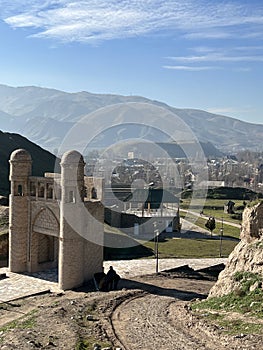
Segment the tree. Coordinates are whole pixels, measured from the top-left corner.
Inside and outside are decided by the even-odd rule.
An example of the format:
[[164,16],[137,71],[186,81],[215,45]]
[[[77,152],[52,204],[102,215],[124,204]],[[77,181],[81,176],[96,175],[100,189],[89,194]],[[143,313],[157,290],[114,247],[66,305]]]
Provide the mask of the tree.
[[212,233],[213,231],[216,227],[216,225],[214,217],[210,217],[207,221],[205,225],[206,228],[210,230],[211,234],[212,237]]

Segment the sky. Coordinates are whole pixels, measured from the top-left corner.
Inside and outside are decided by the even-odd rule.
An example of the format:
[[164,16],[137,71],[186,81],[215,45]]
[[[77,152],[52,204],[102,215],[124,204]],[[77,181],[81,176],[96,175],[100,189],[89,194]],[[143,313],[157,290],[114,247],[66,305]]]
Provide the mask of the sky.
[[38,86],[57,89],[69,92],[87,91],[93,93],[105,93],[127,95],[137,95],[164,102],[174,107],[200,109],[254,123],[263,124],[263,0],[123,0],[92,0],[88,1],[54,0],[0,0],[0,83],[12,86]]

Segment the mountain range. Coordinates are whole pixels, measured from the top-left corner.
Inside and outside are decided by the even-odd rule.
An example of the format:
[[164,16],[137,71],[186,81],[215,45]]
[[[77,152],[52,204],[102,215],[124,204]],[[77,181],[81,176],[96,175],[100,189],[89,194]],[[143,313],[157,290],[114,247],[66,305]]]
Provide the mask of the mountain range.
[[43,149],[39,146],[30,141],[24,137],[18,134],[13,133],[9,133],[0,131],[0,195],[8,196],[10,190],[9,175],[9,161],[11,153],[15,150],[21,148],[26,149],[30,154],[32,158],[32,175],[37,176],[43,176],[45,172],[54,172],[57,167],[57,158],[51,153]]
[[126,96],[106,94],[94,94],[86,92],[69,93],[53,89],[43,88],[31,86],[21,87],[12,87],[4,85],[0,85],[0,130],[15,133],[19,133],[42,147],[53,152],[58,147],[69,130],[84,116],[103,107],[115,104],[131,102],[139,102],[151,104],[167,109],[181,118],[191,129],[200,142],[205,143],[212,144],[220,151],[226,153],[232,153],[240,150],[247,149],[259,151],[263,151],[263,124],[254,124],[246,122],[240,120],[195,109],[180,109],[172,107],[164,103],[137,96]]

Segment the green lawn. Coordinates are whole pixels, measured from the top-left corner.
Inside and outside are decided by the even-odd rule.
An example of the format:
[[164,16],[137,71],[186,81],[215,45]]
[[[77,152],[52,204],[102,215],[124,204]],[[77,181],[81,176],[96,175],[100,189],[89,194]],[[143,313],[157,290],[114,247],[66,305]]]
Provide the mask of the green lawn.
[[[183,199],[181,203],[180,204],[180,208],[183,209],[193,211],[199,213],[203,210],[204,215],[208,216],[212,216],[218,219],[222,219],[223,217],[223,220],[235,223],[241,223],[241,220],[238,220],[231,217],[231,214],[224,213],[224,206],[230,199],[229,200],[223,199],[206,199],[204,204],[204,199],[195,199],[191,201],[191,199]],[[235,204],[235,208],[236,208],[243,205],[243,201],[241,200],[231,200],[236,203]],[[247,200],[247,206],[252,206],[258,203],[258,201],[248,202]],[[241,211],[236,211],[239,212],[243,212]]]
[[[220,253],[220,240],[212,238],[204,239],[192,239],[181,238],[177,239],[167,239],[166,241],[158,243],[159,258],[206,258],[219,257]],[[239,241],[226,240],[222,240],[222,244],[221,251],[223,257],[227,257],[232,251],[238,242]],[[149,249],[151,249],[154,253],[155,243],[151,241],[142,244]]]
[[[233,277],[234,280],[239,282],[239,286],[232,292],[230,294],[219,297],[214,297],[201,301],[196,301],[191,304],[191,308],[197,317],[212,321],[225,333],[232,334],[232,335],[244,333],[245,334],[262,334],[263,326],[262,319],[263,321],[263,292],[261,287],[262,281],[262,276],[260,275],[249,272],[238,272]],[[250,289],[253,284],[256,287],[251,291]],[[235,316],[233,319],[233,312],[235,312]],[[245,315],[245,318],[241,316],[239,315]],[[232,317],[228,317],[228,315],[232,315]],[[252,319],[248,320],[250,316]]]
[[[231,226],[224,223],[223,228],[223,236],[222,245],[220,242],[220,236],[221,222],[217,222],[215,230],[213,232],[213,236],[208,235],[198,239],[180,238],[167,238],[163,241],[160,241],[158,245],[160,258],[198,258],[219,257],[221,248],[221,256],[226,257],[230,254],[239,241],[240,233],[240,228]],[[105,248],[105,258],[109,260],[114,259],[153,258],[155,257],[154,251],[155,247],[155,243],[152,241],[144,241],[137,238],[139,237],[128,237],[119,229],[105,225],[105,242],[110,241],[111,243],[115,242],[117,247],[132,245],[134,246],[130,248]],[[204,229],[208,218],[194,216],[194,215],[187,213],[187,220]],[[181,216],[183,219],[186,215],[185,212],[181,212]],[[218,200],[211,202],[214,206],[216,202],[219,206]],[[214,236],[215,233],[219,236]],[[225,237],[233,239],[226,239]]]
[[[187,217],[187,220],[193,223],[201,228],[206,229],[205,224],[207,222],[207,218],[202,217],[200,216],[198,217],[188,213],[186,214],[186,213],[181,211],[180,213],[180,217],[183,218]],[[226,224],[224,220],[223,223],[223,235],[226,236],[235,238],[239,238],[240,236],[240,227],[236,227]],[[222,226],[222,222],[216,222],[216,227],[212,234],[215,234],[220,235],[220,230]],[[237,223],[239,222],[234,222]]]
[[[220,241],[219,237],[204,237],[200,239],[174,238],[168,238],[163,241],[160,241],[158,245],[160,258],[196,258],[219,257],[220,251]],[[118,248],[111,248],[105,247],[104,254],[106,260],[122,259],[151,258],[155,257],[154,251],[155,245],[153,241],[142,241],[126,235],[120,230],[116,228],[112,228],[107,225],[105,227],[105,243]],[[238,240],[231,240],[223,239],[221,248],[222,256],[227,257],[238,242]],[[236,228],[225,225],[224,235],[235,237],[240,237],[235,232],[231,232],[231,230],[235,231]],[[200,218],[198,222],[204,226],[204,220]],[[7,235],[2,235],[0,240],[6,240]]]

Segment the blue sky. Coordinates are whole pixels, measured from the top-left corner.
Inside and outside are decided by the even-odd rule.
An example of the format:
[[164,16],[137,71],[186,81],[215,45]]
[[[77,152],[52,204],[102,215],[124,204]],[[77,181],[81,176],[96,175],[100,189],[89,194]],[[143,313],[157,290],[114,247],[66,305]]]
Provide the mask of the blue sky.
[[162,101],[179,108],[197,108],[255,123],[263,123],[263,0],[186,0],[182,1],[170,0],[163,1],[159,0],[92,0],[88,1],[52,0],[0,0],[0,83],[15,86],[33,85],[58,89],[70,92],[83,91],[129,95],[139,95]]

